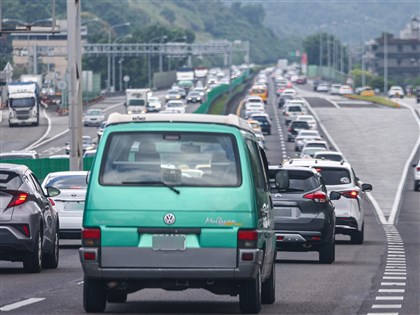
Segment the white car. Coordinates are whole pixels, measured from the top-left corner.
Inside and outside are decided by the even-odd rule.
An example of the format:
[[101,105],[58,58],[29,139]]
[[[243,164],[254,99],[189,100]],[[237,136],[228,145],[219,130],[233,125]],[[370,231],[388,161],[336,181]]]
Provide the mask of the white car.
[[62,172],[54,172],[47,175],[42,184],[42,187],[45,191],[47,187],[53,187],[57,188],[61,191],[60,195],[51,198],[54,202],[59,215],[60,223],[60,238],[75,239],[80,238],[86,192],[87,188],[87,171],[64,171]]
[[420,191],[420,159],[417,164],[413,164],[412,167],[413,165],[414,185],[414,190],[416,191]]
[[372,190],[372,185],[365,183],[361,183],[360,179],[356,176],[354,171],[348,162],[342,162],[311,159],[294,159],[289,161],[286,161],[287,165],[312,167],[322,174],[328,193],[335,191],[340,192],[343,198],[336,200],[331,200],[335,207],[336,219],[336,226],[335,233],[340,234],[349,235],[353,244],[362,244],[364,239],[364,213],[368,203],[366,193]]
[[285,117],[285,123],[287,124],[292,120],[296,118],[297,116],[306,114],[306,110],[303,105],[299,105],[289,104],[291,105],[286,105],[284,111],[283,109],[283,113]]
[[312,159],[316,153],[323,151],[326,151],[326,149],[322,147],[308,147],[306,148],[304,147],[301,152],[302,153],[296,155],[303,159],[308,159],[308,158]]
[[160,101],[159,97],[153,96],[148,98],[147,111],[148,112],[159,112],[161,109],[162,105],[161,104],[161,99]]
[[181,114],[185,113],[185,105],[183,101],[170,100],[166,105],[165,112],[166,113],[181,113]]
[[251,114],[252,113],[259,113],[257,112],[265,113],[265,108],[264,104],[258,103],[249,103],[245,104],[245,117],[249,117]]
[[287,95],[296,96],[297,94],[296,90],[290,88],[286,88],[282,93],[282,95]]
[[301,151],[303,147],[307,141],[320,140],[322,140],[322,138],[318,131],[316,130],[300,130],[298,134],[295,139],[295,151]]
[[306,121],[308,124],[310,128],[310,129],[315,130],[317,129],[317,122],[314,117],[315,116],[309,115],[300,115],[296,117],[296,121]]
[[391,87],[388,92],[388,98],[395,98],[393,97],[403,98],[404,96],[404,91],[402,87],[400,86],[391,86]]
[[307,141],[302,149],[302,151],[306,148],[318,147],[323,148],[326,150],[329,150],[329,147],[327,142],[322,140],[310,140],[312,141]]
[[328,84],[326,83],[321,83],[317,86],[316,91],[319,92],[328,92],[330,88]]
[[101,124],[105,119],[105,115],[102,109],[97,109],[91,108],[93,109],[89,109],[84,113],[83,118],[83,125],[86,126],[94,126],[99,127]]
[[339,84],[332,84],[330,88],[329,93],[332,95],[336,95],[340,94],[339,91],[341,87],[341,85]]
[[339,95],[349,95],[353,94],[353,90],[351,86],[347,85],[342,85],[339,89]]

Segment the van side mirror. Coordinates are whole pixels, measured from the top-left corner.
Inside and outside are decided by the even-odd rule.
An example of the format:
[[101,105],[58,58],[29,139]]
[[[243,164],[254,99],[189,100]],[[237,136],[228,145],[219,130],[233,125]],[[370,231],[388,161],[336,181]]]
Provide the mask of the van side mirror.
[[288,172],[285,170],[280,170],[276,172],[275,178],[275,182],[277,189],[281,190],[285,190],[289,188],[289,184],[290,182]]
[[330,200],[339,200],[341,198],[341,194],[339,192],[333,191],[330,194]]
[[367,184],[365,183],[363,184],[362,185],[362,191],[364,191],[368,192],[372,191],[373,188],[371,184]]
[[91,171],[88,171],[86,175],[86,184],[88,184],[90,179]]

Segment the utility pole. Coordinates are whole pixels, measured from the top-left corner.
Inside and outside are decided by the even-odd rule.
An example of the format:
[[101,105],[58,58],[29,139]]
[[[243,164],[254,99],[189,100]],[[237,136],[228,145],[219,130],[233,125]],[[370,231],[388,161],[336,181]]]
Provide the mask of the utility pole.
[[73,171],[83,170],[83,158],[82,135],[83,131],[82,120],[82,67],[81,58],[80,7],[80,0],[67,0],[67,13],[68,35],[67,41],[68,63],[68,72],[69,76],[68,81],[69,114],[70,148],[70,170]]
[[384,32],[384,93],[387,93],[388,89],[388,42],[388,37],[386,32]]

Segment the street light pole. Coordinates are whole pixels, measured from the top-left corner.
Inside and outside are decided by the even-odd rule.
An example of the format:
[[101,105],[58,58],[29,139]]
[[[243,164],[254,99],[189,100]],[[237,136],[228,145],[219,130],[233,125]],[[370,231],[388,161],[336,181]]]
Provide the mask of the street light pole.
[[[115,63],[116,61],[116,57],[113,53],[112,58],[112,82],[111,86],[115,87],[114,88],[114,91],[116,91],[116,67]],[[120,39],[127,38],[131,38],[132,36],[132,34],[126,34],[128,35],[118,37],[113,41],[114,45]],[[121,88],[120,89],[121,91]]]
[[162,72],[163,70],[163,56],[162,51],[163,47],[162,42],[168,38],[166,37],[168,36],[164,35],[161,40],[160,42],[159,51],[159,72]]
[[[151,62],[151,58],[150,53],[149,51],[147,55],[148,59],[148,87],[151,88],[152,88],[151,77],[152,77]],[[155,37],[148,41],[148,44],[152,43],[154,40],[158,39],[162,39],[164,36],[166,39],[166,35],[162,36]],[[150,47],[149,46],[146,48],[150,50]]]
[[110,27],[109,26],[108,35],[108,45],[109,43],[108,50],[109,48],[108,55],[108,66],[107,85],[107,92],[110,92],[110,87],[111,81],[110,83],[111,77],[111,51],[110,53],[111,48],[112,30],[115,28],[125,26],[130,26],[130,22],[126,22],[128,23],[117,24]]
[[118,64],[119,62],[119,91],[122,91],[123,90],[122,85],[122,64],[124,60],[124,58],[120,58]]
[[384,32],[384,93],[387,93],[388,89],[388,45],[387,40],[388,42],[388,37],[386,32]]

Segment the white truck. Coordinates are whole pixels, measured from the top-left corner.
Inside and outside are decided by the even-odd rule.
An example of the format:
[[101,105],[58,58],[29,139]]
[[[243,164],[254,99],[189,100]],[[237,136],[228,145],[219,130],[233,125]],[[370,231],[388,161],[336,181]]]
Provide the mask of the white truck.
[[281,69],[282,70],[286,70],[288,66],[288,60],[286,59],[278,59],[277,64],[277,68]]
[[126,100],[124,104],[126,108],[126,114],[145,113],[146,111],[148,102],[148,98],[152,96],[152,91],[149,89],[127,89],[126,92]]
[[8,121],[10,127],[21,125],[31,125],[38,126],[40,117],[40,97],[38,84],[35,82],[18,82],[14,83],[10,83],[7,87],[8,95],[7,105],[9,110],[9,117]]

